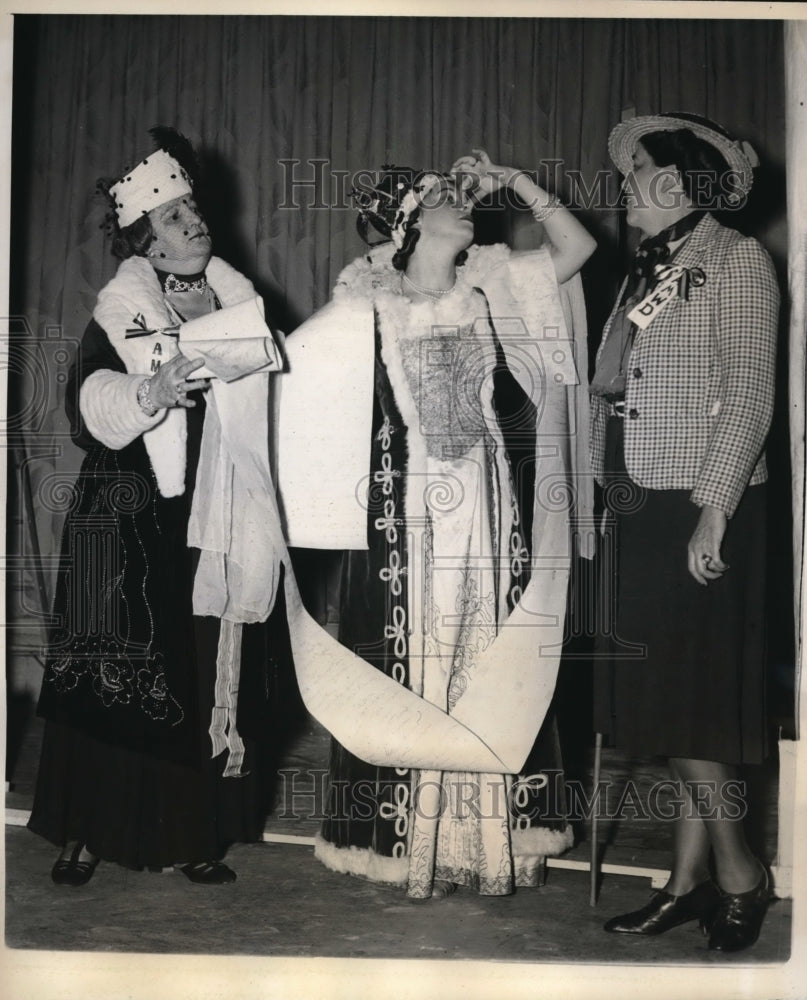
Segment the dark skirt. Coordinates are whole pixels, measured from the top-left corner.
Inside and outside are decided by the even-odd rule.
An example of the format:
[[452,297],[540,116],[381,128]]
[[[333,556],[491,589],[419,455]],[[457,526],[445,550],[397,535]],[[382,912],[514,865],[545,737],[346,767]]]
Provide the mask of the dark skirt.
[[[30,829],[58,846],[78,839],[100,858],[132,868],[219,859],[231,843],[260,841],[269,809],[275,751],[248,726],[239,726],[246,748],[243,777],[222,777],[226,753],[211,760],[211,741],[207,732],[213,700],[218,624],[217,619],[194,619],[199,681],[198,717],[208,723],[197,728],[197,762],[183,763],[110,743],[78,728],[51,720],[46,721]],[[245,626],[242,676],[261,670],[274,658],[267,646],[267,625]],[[265,715],[259,726],[269,733],[270,721]],[[267,689],[262,680],[253,687]]]
[[246,747],[245,777],[223,777],[226,753],[211,760],[210,725],[215,689],[219,620],[193,616],[191,596],[198,552],[187,547],[187,524],[195,461],[193,452],[201,427],[189,436],[188,484],[184,495],[165,499],[157,489],[141,438],[116,453],[99,445],[90,448],[78,478],[65,527],[55,606],[55,621],[38,710],[46,719],[38,778],[29,828],[58,846],[78,839],[100,858],[134,868],[219,859],[231,843],[260,840],[272,793],[276,764],[275,724],[283,710],[277,695],[280,676],[291,670],[280,601],[267,622],[243,627],[237,727]]
[[196,406],[187,412],[186,480],[184,494],[167,498],[160,494],[142,436],[119,450],[108,449],[91,437],[74,405],[81,382],[95,370],[124,370],[102,329],[93,321],[87,330],[66,397],[76,441],[87,453],[66,506],[62,548],[39,712],[46,720],[30,828],[58,846],[79,839],[98,857],[134,868],[219,859],[231,842],[260,840],[271,800],[284,717],[291,713],[279,692],[292,670],[282,599],[266,623],[243,627],[237,727],[246,747],[243,777],[223,778],[226,753],[211,760],[212,743],[208,734],[214,698],[219,621],[193,616],[192,596],[198,552],[187,547],[187,529],[205,413],[204,393],[195,393]]
[[735,763],[760,763],[766,755],[765,677],[766,486],[748,487],[725,533],[721,554],[730,567],[723,577],[704,586],[696,582],[687,569],[687,547],[701,510],[689,500],[690,490],[653,490],[641,488],[628,477],[624,462],[624,421],[614,417],[608,423],[606,488],[607,526],[600,549],[600,634],[596,649],[594,726],[609,742],[633,756],[659,755]]

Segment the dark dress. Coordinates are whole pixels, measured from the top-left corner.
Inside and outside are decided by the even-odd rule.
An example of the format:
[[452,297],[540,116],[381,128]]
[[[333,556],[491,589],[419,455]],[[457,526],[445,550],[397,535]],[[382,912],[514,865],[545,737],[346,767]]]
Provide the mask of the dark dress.
[[687,571],[687,548],[701,510],[689,500],[690,490],[652,490],[636,485],[625,470],[623,440],[624,418],[611,417],[607,427],[605,502],[610,511],[600,550],[601,634],[597,643],[594,727],[624,752],[634,756],[658,755],[735,763],[760,763],[766,752],[765,677],[765,484],[747,487],[734,516],[730,519],[720,554],[730,568],[722,578],[702,587]]
[[[51,638],[38,712],[46,718],[39,774],[29,828],[58,845],[78,839],[100,858],[135,868],[218,859],[232,842],[260,840],[268,807],[271,760],[269,708],[279,672],[270,623],[244,627],[238,727],[246,745],[245,776],[223,779],[223,755],[211,760],[210,723],[214,692],[219,620],[193,616],[191,599],[196,553],[186,546],[187,530],[204,409],[203,396],[197,392],[197,408],[189,410],[186,488],[182,496],[165,498],[159,492],[141,436],[117,452],[93,439],[69,403],[68,412],[76,443],[86,450],[64,529]],[[94,370],[125,371],[103,330],[94,321],[89,325],[68,385],[67,400],[78,400],[78,388]]]

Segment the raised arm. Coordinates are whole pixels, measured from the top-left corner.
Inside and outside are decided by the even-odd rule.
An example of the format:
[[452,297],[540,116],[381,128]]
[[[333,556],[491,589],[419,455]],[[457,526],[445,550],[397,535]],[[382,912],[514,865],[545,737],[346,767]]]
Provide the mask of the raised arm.
[[472,179],[471,195],[487,195],[503,187],[509,188],[530,208],[536,218],[544,227],[550,243],[550,252],[559,284],[568,280],[576,273],[596,249],[596,241],[588,232],[562,204],[534,182],[527,173],[516,168],[492,164],[485,149],[473,149],[471,155],[461,157],[452,165],[451,172]]

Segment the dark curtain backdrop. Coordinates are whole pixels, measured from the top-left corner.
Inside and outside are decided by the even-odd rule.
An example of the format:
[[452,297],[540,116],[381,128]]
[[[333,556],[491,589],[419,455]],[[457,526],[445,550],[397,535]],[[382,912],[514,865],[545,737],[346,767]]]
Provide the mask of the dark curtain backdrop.
[[[326,300],[337,273],[361,251],[342,176],[390,162],[445,168],[472,145],[485,145],[495,161],[534,169],[545,159],[561,160],[557,193],[576,201],[575,169],[590,188],[600,170],[611,172],[611,193],[618,184],[607,157],[607,133],[623,114],[685,109],[710,116],[754,143],[764,164],[754,200],[737,224],[761,237],[782,267],[786,253],[783,194],[784,137],[782,24],[777,22],[532,19],[409,19],[310,17],[16,16],[15,20],[12,217],[10,479],[9,546],[22,557],[16,592],[21,617],[36,616],[51,595],[52,562],[36,574],[35,550],[52,557],[64,515],[65,489],[81,458],[67,439],[63,403],[65,373],[100,288],[116,270],[94,185],[98,176],[116,176],[151,149],[147,129],[157,123],[175,125],[196,143],[206,172],[201,199],[211,221],[217,252],[247,274],[265,295],[271,316],[287,332]],[[627,242],[614,207],[588,205],[580,214],[601,244],[584,273],[593,345],[624,265]]]

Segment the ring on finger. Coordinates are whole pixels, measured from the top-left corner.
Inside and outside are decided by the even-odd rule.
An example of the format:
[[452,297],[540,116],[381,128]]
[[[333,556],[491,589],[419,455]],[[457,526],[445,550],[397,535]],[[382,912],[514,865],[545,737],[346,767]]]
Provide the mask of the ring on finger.
[[712,557],[707,554],[702,554],[701,558],[705,565],[710,565],[712,560],[711,558]]

